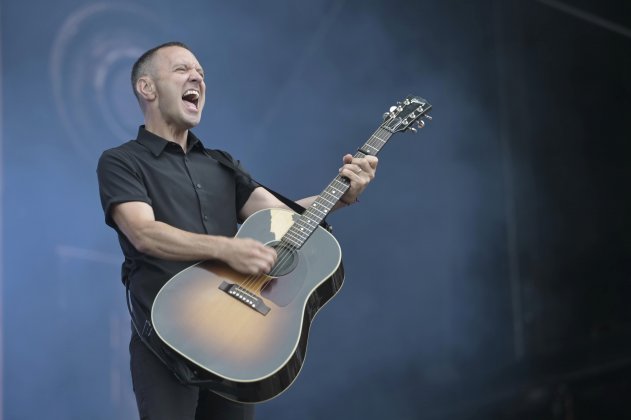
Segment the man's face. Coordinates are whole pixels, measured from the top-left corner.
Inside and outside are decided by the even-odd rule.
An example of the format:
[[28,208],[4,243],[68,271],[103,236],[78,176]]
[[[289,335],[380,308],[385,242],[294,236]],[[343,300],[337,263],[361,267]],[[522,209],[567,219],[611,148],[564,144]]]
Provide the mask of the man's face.
[[203,69],[193,54],[185,48],[172,46],[158,50],[153,58],[152,65],[157,98],[157,104],[161,116],[167,124],[182,129],[189,129],[199,124],[205,100],[205,87]]

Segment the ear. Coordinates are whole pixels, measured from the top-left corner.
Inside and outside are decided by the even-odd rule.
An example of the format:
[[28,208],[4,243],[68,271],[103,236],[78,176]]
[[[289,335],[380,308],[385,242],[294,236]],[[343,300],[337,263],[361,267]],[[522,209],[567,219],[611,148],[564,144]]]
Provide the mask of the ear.
[[156,96],[155,88],[153,82],[149,77],[144,76],[139,78],[136,84],[136,91],[138,92],[139,96],[143,98],[147,101],[151,101],[155,100]]

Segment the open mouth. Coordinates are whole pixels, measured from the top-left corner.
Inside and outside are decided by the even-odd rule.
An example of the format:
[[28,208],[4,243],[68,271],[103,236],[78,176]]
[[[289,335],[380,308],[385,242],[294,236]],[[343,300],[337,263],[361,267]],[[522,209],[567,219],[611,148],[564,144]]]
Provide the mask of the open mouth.
[[196,112],[198,109],[198,103],[200,95],[199,91],[193,89],[189,89],[183,94],[182,99],[187,106],[187,108],[194,109]]

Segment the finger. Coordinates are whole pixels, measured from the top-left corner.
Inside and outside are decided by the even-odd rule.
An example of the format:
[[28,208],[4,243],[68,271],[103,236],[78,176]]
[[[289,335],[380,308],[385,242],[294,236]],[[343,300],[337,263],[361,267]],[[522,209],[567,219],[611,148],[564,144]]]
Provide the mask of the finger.
[[364,169],[361,165],[353,164],[347,165],[347,169],[355,176],[348,178],[352,181],[361,182],[359,183],[365,184],[374,178],[375,170],[369,166],[366,162],[363,163]]
[[262,249],[262,253],[261,257],[264,262],[268,264],[270,269],[275,263],[277,259],[277,255],[276,251],[272,248],[267,246]]
[[362,168],[359,163],[350,163],[343,165],[340,169],[340,171],[344,169],[347,169],[354,173],[358,173],[362,172]]
[[377,158],[373,156],[368,156],[364,158],[357,158],[353,160],[353,164],[355,164],[360,167],[363,171],[371,173],[374,173],[378,162]]
[[273,248],[265,246],[261,244],[256,250],[256,258],[257,258],[263,261],[268,262],[272,264],[275,262],[277,256],[276,252]]
[[272,270],[273,264],[267,263],[269,262],[265,262],[263,263],[262,263],[259,270],[258,269],[259,274],[264,274],[268,273]]
[[341,175],[347,178],[352,183],[353,181],[357,182],[361,180],[360,174],[362,173],[361,168],[350,166],[352,165],[346,165],[340,169],[340,175]]
[[272,265],[273,266],[276,263],[277,259],[277,254],[274,249],[271,249],[272,252],[269,254],[270,270]]
[[365,157],[365,160],[372,169],[376,169],[378,164],[378,157],[369,155]]
[[267,258],[263,258],[259,257],[260,258],[252,259],[252,267],[254,272],[258,274],[268,273],[272,268],[274,264],[275,263],[271,260]]

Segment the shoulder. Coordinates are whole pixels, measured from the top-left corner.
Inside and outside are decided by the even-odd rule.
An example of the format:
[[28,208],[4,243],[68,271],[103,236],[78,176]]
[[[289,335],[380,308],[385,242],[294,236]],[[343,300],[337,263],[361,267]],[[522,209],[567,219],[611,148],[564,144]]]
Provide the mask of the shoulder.
[[137,151],[134,143],[138,143],[132,140],[131,140],[127,142],[115,147],[105,150],[101,155],[100,160],[104,159],[113,158],[118,158],[127,157],[132,155]]
[[107,170],[109,168],[119,168],[122,166],[136,169],[138,165],[137,159],[143,154],[143,148],[135,140],[131,140],[116,147],[105,150],[98,159],[97,171]]
[[139,159],[142,159],[151,154],[147,148],[134,139],[115,147],[105,150],[100,156],[99,160],[120,160],[135,161]]

